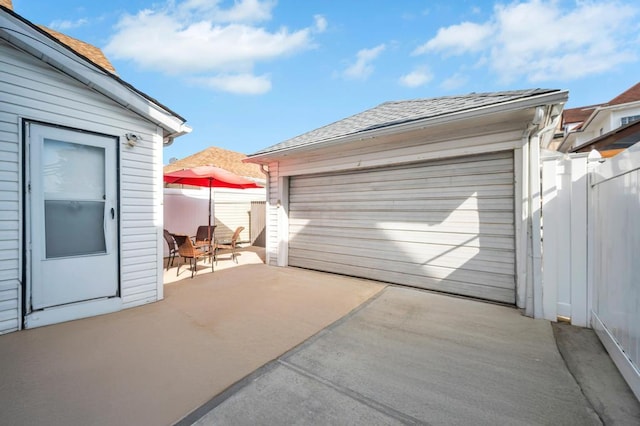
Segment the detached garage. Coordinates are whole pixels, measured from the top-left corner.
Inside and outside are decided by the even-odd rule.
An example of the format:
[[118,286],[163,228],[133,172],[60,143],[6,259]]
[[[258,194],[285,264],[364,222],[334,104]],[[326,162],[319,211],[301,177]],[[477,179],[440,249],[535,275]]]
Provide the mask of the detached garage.
[[275,145],[251,155],[247,160],[269,166],[267,242],[267,261],[270,265],[299,267],[366,278],[511,304],[533,311],[539,285],[527,271],[535,269],[535,248],[527,243],[532,222],[538,221],[539,179],[538,154],[541,141],[552,138],[557,118],[567,97],[565,91],[533,89],[385,103],[356,115]]

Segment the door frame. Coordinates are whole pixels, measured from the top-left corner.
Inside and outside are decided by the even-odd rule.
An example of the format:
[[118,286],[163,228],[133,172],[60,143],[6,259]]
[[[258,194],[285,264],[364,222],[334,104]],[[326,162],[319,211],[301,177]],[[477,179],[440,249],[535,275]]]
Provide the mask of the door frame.
[[[22,323],[23,328],[31,328],[41,326],[118,311],[122,309],[121,290],[122,292],[121,259],[121,194],[120,137],[114,135],[41,121],[23,118],[21,123],[22,137],[22,188],[21,200],[24,207],[22,213],[22,267]],[[29,179],[31,171],[30,130],[30,124],[113,139],[116,145],[115,154],[116,196],[115,204],[118,212],[116,220],[116,249],[117,287],[115,296],[103,299],[83,301],[33,311],[31,302],[32,294],[32,256],[31,237],[32,207],[30,197],[31,184]]]

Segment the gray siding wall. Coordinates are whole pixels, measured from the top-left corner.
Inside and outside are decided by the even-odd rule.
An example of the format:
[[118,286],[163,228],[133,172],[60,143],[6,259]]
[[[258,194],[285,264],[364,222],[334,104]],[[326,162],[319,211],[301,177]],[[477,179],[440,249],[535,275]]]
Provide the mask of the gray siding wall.
[[[162,227],[162,140],[157,127],[42,62],[0,41],[0,145],[0,334],[19,329],[21,320],[20,310],[22,247],[21,223],[22,211],[21,182],[22,158],[21,120],[33,120],[121,137],[119,154],[120,158],[121,245],[121,282],[123,305],[129,307],[158,300],[161,263],[159,238]],[[142,141],[134,148],[124,147],[123,134],[133,132],[142,136]]]

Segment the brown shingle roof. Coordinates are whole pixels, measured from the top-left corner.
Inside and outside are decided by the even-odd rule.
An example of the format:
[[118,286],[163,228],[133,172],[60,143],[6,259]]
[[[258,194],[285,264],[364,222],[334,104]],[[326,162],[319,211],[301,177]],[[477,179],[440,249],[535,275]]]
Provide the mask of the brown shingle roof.
[[[584,123],[589,118],[596,108],[622,104],[640,101],[640,82],[615,97],[610,101],[606,103],[567,109],[563,110],[563,117],[562,121],[563,125],[569,123]],[[582,126],[580,125],[573,130],[579,129]]]
[[45,31],[62,43],[81,55],[108,71],[116,75],[116,70],[100,49],[97,47],[82,41],[66,35],[41,25],[38,25],[39,28]]
[[[116,74],[116,70],[100,49],[92,45],[53,30],[42,25],[38,25],[39,28],[55,38],[62,43],[73,50],[111,73]],[[0,5],[12,11],[14,10],[12,3],[12,0],[0,0]]]
[[607,103],[609,105],[616,105],[633,102],[640,101],[640,82],[633,86],[617,96]]
[[265,179],[265,175],[263,174],[259,165],[250,163],[243,163],[242,161],[247,155],[237,152],[215,147],[211,147],[192,155],[176,161],[164,167],[163,171],[166,173],[177,170],[205,165],[211,165],[219,167],[236,174],[245,177],[257,179]]
[[602,106],[607,104],[600,104],[596,105],[567,109],[563,110],[563,124],[572,123],[584,122],[593,112],[597,107]]

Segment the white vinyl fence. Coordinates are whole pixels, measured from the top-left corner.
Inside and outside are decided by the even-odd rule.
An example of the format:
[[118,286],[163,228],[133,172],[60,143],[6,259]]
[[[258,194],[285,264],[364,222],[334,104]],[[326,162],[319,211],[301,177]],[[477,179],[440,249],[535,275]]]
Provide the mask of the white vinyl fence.
[[[245,228],[240,235],[240,241],[253,244],[252,234],[260,234],[262,230],[252,228],[253,222],[264,225],[264,218],[261,222],[255,216],[261,213],[260,209],[252,210],[252,202],[265,201],[265,188],[244,190],[223,188],[213,188],[212,215],[212,225],[216,225],[215,232],[215,239],[220,240],[230,239],[237,227],[241,226]],[[208,189],[188,189],[164,188],[164,228],[174,233],[194,235],[199,226],[208,224],[208,214],[209,194]],[[168,255],[166,244],[164,256]],[[264,216],[264,208],[261,212]]]
[[559,318],[570,320],[575,325],[594,328],[612,358],[636,395],[640,399],[640,263],[637,259],[640,248],[640,143],[606,161],[588,161],[585,154],[560,155],[552,154],[542,159],[543,283],[543,310],[545,318],[554,321]]
[[592,307],[592,325],[623,375],[628,381],[636,396],[640,399],[640,263],[638,259],[640,252],[640,144],[637,144],[594,168],[590,179],[589,230],[590,235],[589,248],[593,296]]

